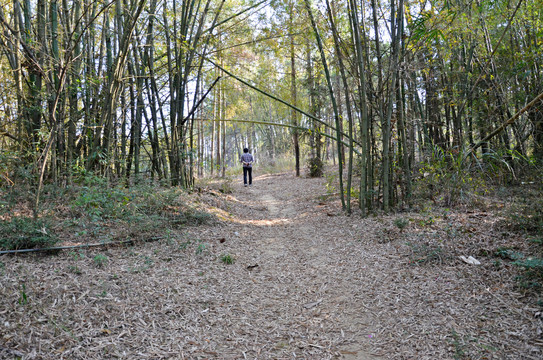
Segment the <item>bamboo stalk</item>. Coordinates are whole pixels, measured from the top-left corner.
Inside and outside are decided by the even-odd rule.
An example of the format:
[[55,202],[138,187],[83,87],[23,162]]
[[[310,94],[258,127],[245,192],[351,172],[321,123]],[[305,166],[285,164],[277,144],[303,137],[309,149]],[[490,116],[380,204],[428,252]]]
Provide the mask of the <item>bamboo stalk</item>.
[[[11,254],[28,253],[32,252],[55,251],[70,249],[86,248],[103,246],[114,245],[118,245],[131,244],[135,242],[135,240],[124,240],[122,241],[112,242],[98,243],[77,245],[40,248],[25,249],[9,250],[0,251],[0,255]],[[145,240],[147,242],[156,241],[162,239],[162,237],[155,237]]]
[[322,42],[310,5],[310,0],[304,0],[305,4],[314,32],[321,57],[321,59],[325,74],[332,104],[336,126],[336,134],[337,138],[336,140],[338,155],[338,164],[339,168],[338,172],[339,184],[341,196],[342,209],[346,210],[345,198],[343,188],[343,160],[341,154],[341,142],[340,119],[337,105],[332,85],[329,71],[324,51]]
[[[282,127],[293,128],[304,131],[310,132],[314,130],[300,126],[295,126],[291,124],[276,123],[272,122],[264,121],[253,120],[239,119],[220,119],[198,118],[194,118],[194,120],[199,121],[215,121],[232,122],[236,123],[238,122],[243,123],[247,123],[263,125],[276,126]],[[318,131],[318,134],[331,139],[335,140],[337,138],[324,132]],[[357,155],[361,155],[361,152],[354,148],[353,150]],[[346,146],[350,144],[342,140],[342,144]]]

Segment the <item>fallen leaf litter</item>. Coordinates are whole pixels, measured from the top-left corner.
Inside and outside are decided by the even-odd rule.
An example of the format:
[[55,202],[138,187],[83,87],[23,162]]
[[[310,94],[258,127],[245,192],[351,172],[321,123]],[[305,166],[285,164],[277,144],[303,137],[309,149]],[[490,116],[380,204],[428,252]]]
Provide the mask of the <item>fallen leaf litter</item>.
[[[167,240],[99,250],[89,250],[77,259],[68,251],[53,255],[34,254],[0,257],[4,265],[0,275],[0,358],[51,359],[97,359],[112,358],[135,359],[375,359],[451,359],[456,357],[479,358],[537,359],[543,357],[542,323],[541,312],[515,288],[514,271],[511,267],[494,268],[489,257],[481,258],[473,251],[498,245],[490,215],[476,216],[450,212],[447,221],[468,230],[449,239],[440,224],[416,225],[420,215],[411,212],[401,216],[413,218],[409,229],[401,232],[392,225],[397,215],[362,218],[342,215],[337,201],[319,199],[324,192],[324,179],[297,179],[291,174],[256,178],[253,189],[236,185],[233,194],[202,195],[199,199],[222,214],[218,223],[185,229]],[[98,254],[106,255],[107,263],[99,268],[92,259]],[[220,261],[221,254],[230,254],[236,262],[228,265]],[[475,266],[460,260],[472,255],[482,264]]]

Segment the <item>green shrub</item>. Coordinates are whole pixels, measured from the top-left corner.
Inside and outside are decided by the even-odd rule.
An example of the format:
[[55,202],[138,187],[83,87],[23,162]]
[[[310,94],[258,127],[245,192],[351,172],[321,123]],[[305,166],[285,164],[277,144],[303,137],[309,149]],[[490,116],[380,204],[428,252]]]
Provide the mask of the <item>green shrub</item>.
[[446,151],[436,145],[430,154],[428,160],[422,163],[418,171],[420,176],[416,184],[416,191],[420,196],[432,198],[435,201],[440,200],[444,205],[449,206],[458,203],[466,203],[470,198],[469,194],[473,193],[477,194],[486,190],[486,186],[483,177],[479,176],[473,164],[465,160],[465,153],[456,149]]
[[29,298],[26,292],[26,284],[24,283],[21,285],[20,296],[18,301],[20,305],[27,305],[29,302]]
[[499,247],[496,251],[494,255],[503,259],[510,260],[516,260],[521,259],[525,256],[522,253],[518,252],[513,249],[504,247]]
[[519,176],[529,179],[538,179],[538,171],[535,159],[530,157],[525,156],[515,150],[499,150],[495,151],[491,149],[482,155],[483,162],[481,165],[493,184],[498,184],[507,185],[513,183],[518,182]]
[[409,219],[400,217],[401,218],[397,218],[394,220],[394,224],[400,231],[401,233],[409,224]]
[[203,254],[207,247],[207,244],[205,243],[199,243],[196,249],[196,254],[200,255]]
[[5,250],[27,249],[45,247],[49,247],[55,244],[58,240],[50,232],[48,222],[42,219],[35,220],[27,217],[14,217],[7,221],[0,221],[0,249]]
[[164,188],[142,184],[129,188],[119,186],[111,188],[100,186],[81,187],[71,203],[73,216],[82,218],[86,221],[90,220],[94,227],[100,227],[104,220],[109,220],[108,223],[115,222],[130,223],[129,229],[131,234],[142,234],[156,231],[157,228],[178,228],[189,225],[199,225],[210,221],[214,216],[186,203],[183,190],[176,188]]
[[512,264],[522,269],[521,273],[516,278],[521,288],[528,290],[540,290],[543,286],[543,258],[536,256],[529,256],[510,248],[498,248],[494,254],[495,256],[505,260],[511,260]]
[[82,187],[78,196],[74,202],[74,208],[89,216],[96,218],[119,218],[128,213],[132,214],[135,210],[131,204],[132,199],[124,189],[120,188],[109,188],[98,186],[93,186],[91,187]]
[[325,185],[326,189],[326,194],[328,195],[332,195],[337,192],[338,182],[338,178],[336,174],[328,174],[330,175],[326,175],[326,181]]
[[130,196],[133,200],[133,206],[137,207],[137,212],[141,214],[151,215],[152,214],[163,213],[165,209],[181,205],[180,199],[181,195],[181,190],[177,188],[160,188],[149,186],[145,186],[137,186],[129,189]]
[[312,157],[314,158],[310,158],[307,162],[307,166],[309,175],[312,178],[322,177],[324,173],[324,164],[323,162],[320,158],[316,157]]
[[104,177],[98,176],[91,172],[87,171],[84,166],[74,165],[72,169],[73,179],[75,183],[84,186],[92,187],[94,186],[107,187],[107,179]]
[[530,257],[525,259],[515,261],[513,264],[523,268],[528,271],[529,271],[536,275],[539,275],[539,277],[543,277],[543,259],[541,258]]

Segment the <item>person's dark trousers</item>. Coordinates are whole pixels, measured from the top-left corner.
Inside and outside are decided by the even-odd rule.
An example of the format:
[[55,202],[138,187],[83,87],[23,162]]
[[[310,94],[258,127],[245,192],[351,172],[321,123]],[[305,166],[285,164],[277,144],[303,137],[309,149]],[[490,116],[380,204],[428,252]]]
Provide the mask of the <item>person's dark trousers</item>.
[[252,183],[252,167],[243,167],[244,180],[244,184],[247,185],[247,184],[251,185]]

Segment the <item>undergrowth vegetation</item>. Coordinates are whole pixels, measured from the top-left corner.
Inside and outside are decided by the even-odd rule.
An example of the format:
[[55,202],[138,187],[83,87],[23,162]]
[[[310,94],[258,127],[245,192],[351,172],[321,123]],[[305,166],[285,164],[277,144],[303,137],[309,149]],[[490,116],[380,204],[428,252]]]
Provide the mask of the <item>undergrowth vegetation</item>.
[[144,183],[130,187],[108,185],[103,179],[88,174],[75,179],[75,184],[63,189],[50,186],[44,189],[42,203],[46,204],[38,218],[32,217],[31,202],[26,196],[31,190],[18,188],[13,188],[3,193],[0,199],[0,250],[6,250],[50,247],[59,242],[61,238],[71,238],[80,243],[105,242],[156,237],[170,229],[179,229],[185,226],[198,225],[212,220],[212,215],[190,203],[184,191],[178,188],[168,187],[159,187]]
[[[294,160],[290,155],[284,155],[276,156],[273,158],[260,157],[256,155],[257,161],[256,165],[253,170],[253,178],[259,174],[273,174],[287,172],[291,171],[295,168]],[[240,173],[237,171],[236,175]]]
[[[410,262],[415,265],[439,265],[453,261],[459,257],[454,248],[462,241],[470,242],[468,229],[447,220],[449,208],[491,210],[500,221],[498,225],[506,232],[517,233],[524,243],[484,250],[497,266],[505,262],[517,271],[518,287],[527,291],[542,291],[543,283],[543,203],[541,177],[543,173],[532,160],[521,156],[512,151],[503,153],[489,152],[478,157],[453,149],[445,151],[435,146],[416,167],[411,202],[419,213],[417,218],[399,217],[394,221],[395,231],[390,231],[383,236],[388,242],[404,236],[410,253]],[[143,180],[129,187],[111,184],[103,178],[81,170],[73,173],[73,185],[65,187],[47,185],[43,188],[40,215],[34,219],[32,206],[34,190],[24,176],[17,186],[4,186],[0,201],[0,250],[50,247],[65,240],[77,243],[106,243],[131,239],[147,239],[165,237],[173,230],[179,230],[186,226],[203,224],[213,219],[213,215],[192,203],[185,190],[174,187],[162,187]],[[241,170],[234,168],[222,179],[198,179],[196,188],[199,192],[209,190],[226,194],[233,194],[236,182],[241,182]],[[325,199],[337,197],[339,180],[334,170],[322,172],[326,167],[321,161],[311,160],[307,162],[308,177],[325,176]],[[260,163],[257,169],[258,173],[292,170],[293,164],[285,158],[272,163]],[[196,253],[204,252],[207,245],[198,243]],[[442,235],[438,238],[429,239],[428,235],[437,231]],[[97,259],[96,266],[102,266],[107,262]],[[352,190],[354,199],[358,190],[355,185]],[[226,257],[221,261],[231,263]]]
[[[525,291],[532,292],[541,296],[543,288],[543,200],[541,196],[541,189],[525,188],[511,198],[511,203],[505,212],[504,219],[501,223],[502,228],[521,234],[524,234],[523,238],[526,243],[510,248],[501,248],[496,251],[495,256],[504,261],[508,261],[519,269],[519,273],[516,279],[521,289]],[[539,303],[543,308],[543,298],[540,298]]]
[[419,179],[416,183],[416,191],[415,196],[426,198],[430,198],[432,201],[441,203],[445,206],[450,206],[457,203],[467,202],[471,194],[484,192],[486,186],[483,178],[474,176],[475,170],[468,164],[464,160],[464,156],[460,153],[452,151],[445,152],[440,147],[435,147],[426,161],[422,162],[419,166]]
[[[543,306],[541,295],[543,288],[543,195],[543,172],[533,160],[522,156],[514,151],[499,153],[490,151],[477,158],[472,154],[465,154],[454,150],[444,151],[436,147],[424,162],[420,163],[417,169],[419,175],[414,182],[413,201],[419,209],[426,209],[425,202],[438,207],[458,207],[470,211],[491,211],[497,219],[496,230],[504,237],[513,237],[519,240],[511,241],[509,246],[496,248],[489,256],[494,258],[494,265],[498,268],[505,263],[517,270],[514,278],[519,289],[537,295],[539,303]],[[412,253],[412,261],[419,264],[428,264],[442,261],[443,249],[438,246],[431,247],[425,244],[409,243]],[[486,256],[486,249],[480,249],[479,256]],[[459,232],[451,227],[454,233]],[[450,238],[448,231],[446,238]]]
[[430,199],[434,202],[444,206],[463,205],[477,205],[477,198],[493,193],[497,187],[509,187],[521,184],[523,179],[528,182],[540,181],[543,171],[537,167],[533,159],[525,157],[514,151],[509,151],[502,153],[489,151],[477,157],[472,153],[455,149],[445,150],[435,145],[428,153],[425,160],[419,163],[416,168],[418,175],[415,180],[414,195],[415,202],[424,199]]
[[48,220],[42,219],[34,220],[33,218],[25,217],[13,217],[8,220],[2,220],[0,223],[0,250],[11,249],[24,249],[38,247],[46,247],[54,245],[59,239],[53,234],[51,234],[51,227]]

